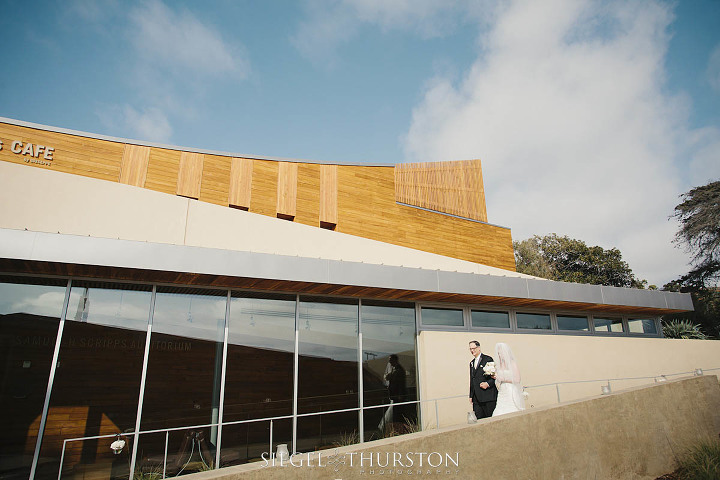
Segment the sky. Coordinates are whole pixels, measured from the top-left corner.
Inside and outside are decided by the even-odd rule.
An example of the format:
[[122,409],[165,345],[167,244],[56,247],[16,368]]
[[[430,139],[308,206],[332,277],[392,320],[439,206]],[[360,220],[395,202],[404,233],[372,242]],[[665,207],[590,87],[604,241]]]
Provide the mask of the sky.
[[640,0],[630,1],[552,0],[187,0],[0,0],[0,117],[116,137],[242,154],[335,162],[378,164],[475,159],[482,159],[489,223],[511,227],[514,241],[554,232],[607,248],[618,248],[637,276],[659,286],[689,271],[690,255],[672,242],[679,225],[671,217],[682,193],[720,178],[720,0]]

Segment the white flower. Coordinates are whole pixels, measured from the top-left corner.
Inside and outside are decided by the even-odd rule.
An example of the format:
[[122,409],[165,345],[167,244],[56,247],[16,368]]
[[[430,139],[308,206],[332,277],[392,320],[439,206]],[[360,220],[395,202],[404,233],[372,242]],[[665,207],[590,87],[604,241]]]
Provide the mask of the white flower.
[[484,374],[487,375],[494,375],[496,371],[494,362],[487,362],[483,368]]

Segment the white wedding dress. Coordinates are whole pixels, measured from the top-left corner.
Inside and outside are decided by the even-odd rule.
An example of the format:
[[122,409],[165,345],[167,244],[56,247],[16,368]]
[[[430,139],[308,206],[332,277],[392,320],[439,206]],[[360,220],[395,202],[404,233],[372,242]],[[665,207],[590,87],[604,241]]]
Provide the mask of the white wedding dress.
[[498,395],[495,409],[492,415],[493,417],[505,414],[525,410],[525,405],[524,398],[519,370],[513,354],[509,346],[504,343],[498,343],[495,349],[496,357],[496,365],[495,384],[498,390]]
[[498,388],[498,394],[496,407],[492,415],[493,417],[505,414],[524,410],[524,405],[522,393],[518,387],[512,383],[506,382],[500,382],[496,380],[496,385]]

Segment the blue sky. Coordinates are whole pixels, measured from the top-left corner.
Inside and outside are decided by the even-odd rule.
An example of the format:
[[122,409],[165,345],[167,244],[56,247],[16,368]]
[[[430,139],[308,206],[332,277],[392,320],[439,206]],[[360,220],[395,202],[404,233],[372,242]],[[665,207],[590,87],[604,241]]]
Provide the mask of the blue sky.
[[638,276],[660,285],[688,271],[688,255],[671,244],[677,225],[668,219],[682,192],[720,177],[720,0],[661,1],[520,0],[427,0],[169,1],[70,0],[59,2],[0,0],[0,62],[0,116],[98,134],[237,153],[338,162],[392,163],[482,158],[490,222],[512,227],[514,240],[555,232],[608,248],[617,246]]

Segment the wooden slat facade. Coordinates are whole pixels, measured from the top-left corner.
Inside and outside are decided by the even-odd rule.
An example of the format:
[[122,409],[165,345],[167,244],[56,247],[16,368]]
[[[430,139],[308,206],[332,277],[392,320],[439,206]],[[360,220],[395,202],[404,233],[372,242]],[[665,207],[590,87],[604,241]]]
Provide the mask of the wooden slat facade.
[[[515,266],[510,229],[487,224],[480,161],[454,162],[391,166],[326,165],[243,158],[187,152],[167,148],[138,146],[4,123],[0,123],[1,160],[111,181],[127,183],[163,193],[188,197],[215,204],[246,209],[251,212],[274,217],[279,213],[296,222],[317,227],[329,226],[339,232],[514,271]],[[47,164],[29,163],[23,155],[10,152],[13,140],[54,147],[53,160]],[[473,221],[427,210],[432,210],[477,220]]]
[[126,184],[141,187],[145,187],[150,151],[149,147],[126,144],[124,148],[121,166],[119,182]]
[[395,166],[395,195],[398,202],[486,222],[487,218],[481,163],[480,159],[467,161],[402,164]]

